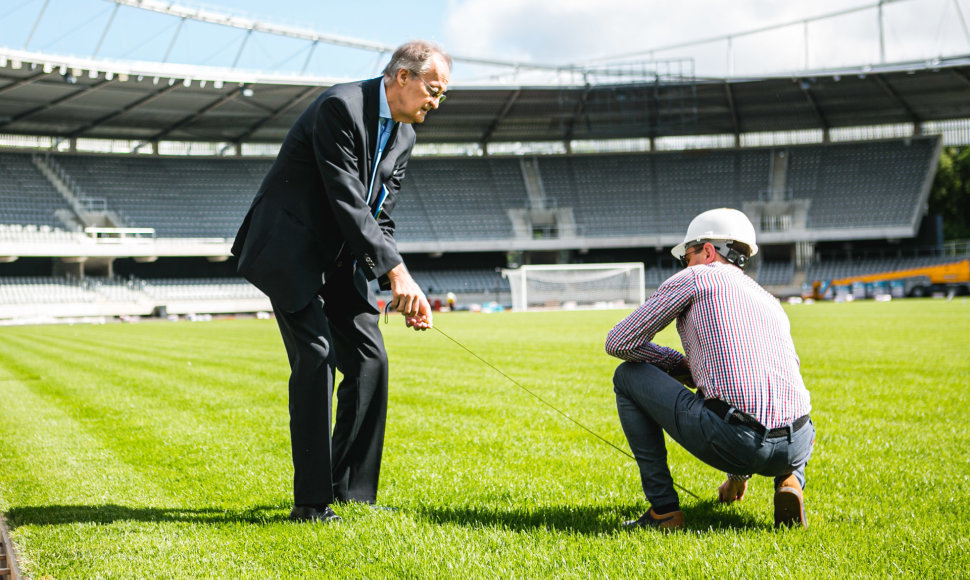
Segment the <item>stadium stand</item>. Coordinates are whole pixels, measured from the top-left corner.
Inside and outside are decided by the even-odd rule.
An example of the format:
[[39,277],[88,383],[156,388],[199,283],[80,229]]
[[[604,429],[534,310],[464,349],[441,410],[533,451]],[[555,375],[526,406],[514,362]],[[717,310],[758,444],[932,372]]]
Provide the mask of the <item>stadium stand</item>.
[[243,279],[224,279],[208,278],[202,279],[180,278],[178,279],[164,279],[140,280],[137,285],[144,294],[152,298],[155,302],[162,303],[183,300],[200,300],[249,299],[262,298],[264,294]]
[[648,288],[656,288],[664,281],[679,270],[678,266],[672,264],[667,266],[655,265],[645,269],[645,286]]
[[29,154],[3,153],[0,157],[0,224],[42,227],[47,231],[63,228],[65,224],[57,217],[57,210],[69,211],[69,206],[66,201],[55,188],[33,164]]
[[[551,207],[571,210],[581,235],[614,237],[680,233],[686,220],[714,204],[741,208],[746,202],[766,200],[772,181],[772,155],[778,148],[763,148],[577,156],[550,156],[536,159],[543,195]],[[195,237],[232,238],[271,160],[261,159],[146,158],[126,156],[58,155],[51,156],[85,195],[106,198],[109,208],[126,221],[122,226],[154,228],[158,237]],[[917,215],[927,179],[932,173],[936,138],[915,138],[887,141],[782,147],[788,158],[786,197],[810,200],[807,228],[857,228],[911,225]],[[502,158],[413,158],[394,213],[401,241],[512,240],[516,235],[509,212],[530,207],[526,173],[516,157]],[[3,153],[0,161],[9,171],[2,223],[59,226],[54,210],[68,208],[53,187],[30,164],[29,156]]]
[[[808,200],[806,231],[845,228],[878,232],[883,227],[912,227],[923,209],[928,181],[933,176],[938,137],[916,137],[881,141],[671,152],[455,158],[417,157],[411,160],[394,213],[400,243],[478,241],[484,250],[506,252],[535,233],[517,226],[515,219],[537,208],[570,213],[576,224],[572,232],[553,232],[552,237],[623,239],[647,235],[679,236],[690,217],[714,205],[742,207],[747,203],[783,198]],[[52,153],[44,158],[83,197],[104,199],[110,213],[121,218],[123,227],[155,229],[158,245],[193,239],[231,239],[272,160],[261,158],[166,157]],[[1,279],[4,304],[43,301],[85,303],[120,302],[151,308],[161,305],[188,312],[200,307],[229,312],[233,303],[265,309],[264,297],[241,279],[180,279],[130,281],[123,278],[89,278],[83,283],[61,279],[25,281]],[[59,212],[72,212],[70,205],[27,154],[0,151],[0,240],[39,245],[78,245],[85,233],[65,231]],[[508,283],[492,266],[479,263],[467,267],[415,268],[415,279],[430,295],[457,292],[467,301],[505,300],[509,293]],[[925,262],[899,258],[848,262],[830,257],[802,275],[810,280],[920,265]],[[766,286],[784,287],[803,283],[791,259],[777,255],[755,261],[750,273]],[[679,269],[661,248],[644,254],[646,287],[654,288]],[[776,166],[779,158],[787,159],[782,175]]]
[[501,159],[447,159],[415,158],[410,162],[394,214],[401,240],[507,239],[513,237],[512,224],[507,214],[508,209],[526,207],[528,200],[518,159],[509,158]]
[[509,281],[502,277],[500,273],[495,271],[472,269],[456,269],[454,270],[422,271],[416,271],[412,273],[415,279],[423,289],[430,290],[434,293],[444,293],[449,291],[459,293],[471,293],[486,294],[490,292],[509,292]]
[[220,159],[146,158],[117,156],[92,156],[61,155],[53,157],[86,195],[106,198],[109,208],[124,219],[126,227],[154,228],[158,237],[234,237],[241,221],[261,180],[269,168],[271,161],[260,159]]
[[79,280],[70,280],[62,278],[32,277],[8,277],[0,279],[0,305],[31,304],[89,303],[98,301],[99,297],[98,293],[90,290]]
[[157,312],[180,314],[263,311],[270,309],[269,301],[263,294],[243,279],[197,279],[191,278],[151,280],[115,277],[86,277],[82,279],[62,277],[12,277],[0,277],[0,319],[16,318],[20,314],[26,313],[35,318],[82,316],[147,315]]
[[789,148],[788,183],[794,197],[812,199],[808,217],[810,228],[864,228],[911,223],[919,209],[919,198],[923,184],[935,169],[932,165],[936,143],[934,139],[919,138],[861,144],[834,144]]
[[559,157],[541,158],[539,163],[546,194],[557,202],[558,207],[572,207],[579,230],[589,236],[611,236],[650,233],[680,233],[683,229],[684,216],[692,216],[710,208],[711,203],[740,208],[745,200],[756,200],[769,186],[769,165],[771,150],[737,150]]
[[794,263],[789,260],[762,260],[757,267],[756,279],[762,286],[787,286],[791,284],[794,276]]

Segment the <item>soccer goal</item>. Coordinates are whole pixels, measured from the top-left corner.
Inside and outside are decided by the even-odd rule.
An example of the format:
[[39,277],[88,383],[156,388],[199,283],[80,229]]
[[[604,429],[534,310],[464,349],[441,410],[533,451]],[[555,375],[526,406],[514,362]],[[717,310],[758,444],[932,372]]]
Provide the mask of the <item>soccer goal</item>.
[[646,300],[643,263],[604,263],[599,264],[545,265],[528,265],[515,269],[502,269],[502,275],[510,281],[513,310],[519,311],[531,308],[596,308],[625,307],[642,304]]

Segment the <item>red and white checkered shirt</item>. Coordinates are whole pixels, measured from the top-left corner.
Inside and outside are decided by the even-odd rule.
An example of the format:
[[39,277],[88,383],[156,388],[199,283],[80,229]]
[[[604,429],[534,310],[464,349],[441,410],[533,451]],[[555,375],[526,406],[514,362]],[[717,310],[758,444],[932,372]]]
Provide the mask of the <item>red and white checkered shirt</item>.
[[[646,302],[611,330],[606,341],[607,354],[632,362],[648,362],[668,372],[686,359],[694,382],[707,398],[717,398],[752,416],[768,429],[787,425],[811,410],[810,397],[799,371],[799,361],[790,332],[790,323],[779,302],[736,266],[717,262],[686,268],[665,281]],[[676,319],[684,353],[651,342],[656,334]]]

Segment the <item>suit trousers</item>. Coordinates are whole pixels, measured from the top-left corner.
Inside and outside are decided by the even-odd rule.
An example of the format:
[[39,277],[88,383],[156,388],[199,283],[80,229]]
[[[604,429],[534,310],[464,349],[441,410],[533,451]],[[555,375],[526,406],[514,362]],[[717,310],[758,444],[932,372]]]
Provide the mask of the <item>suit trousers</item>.
[[792,473],[805,486],[805,467],[811,455],[815,437],[815,430],[811,420],[796,432],[779,437],[766,437],[743,425],[732,424],[705,406],[703,394],[689,391],[679,382],[651,364],[625,362],[618,367],[614,375],[614,387],[620,421],[640,471],[642,486],[647,499],[654,507],[680,502],[668,467],[664,432],[700,460],[719,470],[740,475],[757,474],[774,478],[776,484]]
[[[378,327],[379,316],[353,285],[353,268],[345,266],[329,277],[317,296],[303,309],[291,314],[274,305],[274,309],[291,368],[289,383],[289,405],[292,454],[294,470],[294,504],[299,505],[330,504],[339,501],[375,502],[378,484],[385,429],[388,394],[388,362],[382,336]],[[331,435],[332,403],[336,369],[343,377],[337,390],[336,421]]]

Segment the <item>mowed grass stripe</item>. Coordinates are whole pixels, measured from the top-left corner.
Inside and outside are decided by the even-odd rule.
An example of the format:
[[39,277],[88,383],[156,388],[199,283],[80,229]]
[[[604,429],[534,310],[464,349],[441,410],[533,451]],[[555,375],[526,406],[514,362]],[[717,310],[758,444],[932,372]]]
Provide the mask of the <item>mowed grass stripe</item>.
[[[185,350],[228,350],[238,347],[243,351],[257,350],[263,346],[283,357],[284,352],[275,320],[245,320],[220,320],[204,323],[181,322],[175,323],[157,320],[148,320],[135,324],[78,325],[65,328],[57,325],[47,326],[11,327],[3,329],[12,333],[24,333],[32,335],[67,336],[125,344],[133,346],[137,343],[156,347],[160,350],[173,347],[193,347]],[[230,332],[225,331],[227,325],[237,330]]]
[[[288,447],[284,425],[278,414],[252,403],[241,402],[237,391],[221,399],[207,392],[202,382],[186,388],[172,389],[158,368],[143,369],[119,352],[92,365],[86,348],[70,349],[69,345],[45,345],[46,339],[31,341],[20,339],[20,352],[36,355],[51,372],[34,386],[38,392],[56,401],[90,433],[144,475],[173,492],[203,494],[209,502],[238,502],[261,492],[252,490],[254,484],[271,480],[278,483],[279,479],[253,473],[253,468],[262,471],[268,458],[276,458]],[[225,485],[207,493],[199,489],[198,481],[208,477],[217,472]]]
[[[889,303],[825,304],[789,309],[805,378],[813,396],[813,416],[819,431],[810,471],[812,489],[819,489],[817,511],[829,515],[832,521],[915,532],[926,523],[922,517],[900,517],[900,501],[915,509],[937,512],[941,516],[952,511],[948,498],[964,493],[970,481],[970,462],[952,452],[969,444],[968,425],[956,410],[968,408],[968,358],[951,354],[970,351],[970,309],[965,300],[955,304],[938,301],[910,301]],[[970,515],[962,506],[963,517]],[[940,545],[944,553],[951,549]]]
[[[577,456],[627,460],[509,381],[432,331],[410,338],[391,325],[386,332],[391,340],[407,340],[391,353],[391,425],[406,410],[430,436],[449,443],[464,433],[476,433],[467,443],[486,455],[499,455],[511,461],[532,461]],[[625,447],[625,442],[615,421],[609,421],[608,416],[613,413],[612,390],[597,384],[592,388],[606,390],[610,395],[594,400],[572,388],[561,389],[563,379],[557,378],[551,383],[537,379],[536,366],[545,366],[549,357],[548,353],[540,359],[522,357],[516,360],[521,384],[584,423],[600,429],[608,438]],[[452,316],[440,316],[437,321],[444,326],[451,322]],[[413,381],[413,376],[427,377],[430,373],[436,380]],[[490,355],[495,343],[490,343],[483,356]],[[424,356],[410,356],[409,348]],[[559,396],[565,391],[574,391],[566,398]],[[448,373],[449,369],[460,368],[460,373]],[[515,429],[509,426],[521,424],[526,428]],[[509,345],[509,349],[517,352],[517,345]],[[495,341],[506,345],[498,335]]]
[[[576,347],[570,326],[550,328],[553,333],[563,333],[567,340],[552,353],[547,344],[537,344],[530,336],[533,327],[548,328],[541,320],[557,313],[515,313],[485,320],[479,327],[468,327],[468,321],[474,322],[475,315],[440,315],[437,322],[451,336],[522,385],[559,409],[598,428],[611,430],[623,440],[614,416],[615,405],[611,379],[613,369],[619,361],[606,356],[599,338],[589,341],[587,332],[583,332],[582,345]],[[408,340],[404,332],[392,325],[384,332],[403,343],[391,351],[392,371],[395,381],[401,380],[401,364],[416,360],[424,361],[412,368],[404,368],[404,376],[412,375],[423,364],[426,376],[435,377],[423,390],[408,389],[409,398],[423,397],[436,391],[447,398],[455,389],[479,407],[483,402],[505,413],[527,413],[539,418],[550,414],[553,423],[567,422],[519,387],[434,331],[429,331],[417,339]],[[458,376],[434,373],[443,361],[450,361],[450,367],[461,369]],[[621,315],[616,311],[595,313],[600,325]]]
[[[91,417],[103,418],[101,411],[110,411],[118,416],[111,419],[121,419],[120,413],[134,414],[139,412],[145,419],[164,408],[185,415],[199,407],[207,411],[216,411],[221,407],[206,397],[200,397],[196,386],[204,383],[192,375],[197,372],[190,368],[174,370],[180,361],[158,362],[159,358],[133,356],[129,353],[115,350],[106,358],[104,351],[75,342],[38,337],[32,340],[24,338],[10,340],[19,344],[20,351],[37,356],[42,368],[48,369],[46,384],[53,388],[57,386],[64,397],[75,395],[86,410]],[[187,378],[174,379],[180,375]]]
[[[135,502],[150,501],[162,492],[147,480],[132,473],[129,465],[109,446],[104,445],[101,437],[90,433],[84,421],[79,421],[62,404],[51,404],[51,399],[38,391],[38,383],[45,379],[39,378],[24,380],[8,380],[3,382],[4,412],[0,414],[0,432],[9,434],[3,438],[3,452],[0,456],[0,471],[6,475],[0,484],[2,506],[6,509],[10,506],[42,506],[52,502],[63,505],[92,503],[101,504],[110,498],[126,497]],[[8,352],[9,345],[5,342],[0,356],[0,364],[6,366],[7,360],[2,354]]]
[[[245,365],[231,366],[207,358],[206,355],[191,348],[181,347],[154,352],[119,344],[117,348],[107,349],[103,344],[88,340],[79,340],[77,336],[69,338],[44,336],[30,338],[31,344],[49,346],[52,352],[62,352],[71,356],[69,363],[76,371],[115,379],[113,384],[131,386],[131,396],[143,395],[185,409],[201,406],[213,412],[226,408],[226,404],[237,399],[250,404],[255,397],[265,398],[268,394],[280,395],[279,389],[262,389],[270,382],[257,374],[250,373]],[[286,375],[275,375],[276,380]],[[200,387],[204,387],[204,393],[200,393]],[[264,391],[257,395],[256,390]],[[285,401],[285,392],[281,400]]]
[[[670,443],[670,463],[676,481],[700,493],[700,500],[682,495],[690,529],[686,534],[621,533],[616,525],[645,508],[634,463],[551,412],[434,332],[409,332],[395,316],[384,329],[391,361],[391,401],[380,500],[403,509],[389,514],[341,505],[342,526],[287,525],[290,468],[285,404],[276,408],[279,431],[266,433],[280,445],[254,449],[251,482],[236,471],[246,439],[231,413],[201,406],[186,410],[195,426],[222,425],[222,433],[205,432],[198,439],[222,437],[206,471],[189,469],[196,481],[162,488],[156,502],[113,485],[108,501],[59,505],[55,486],[34,485],[38,496],[51,493],[47,505],[5,504],[15,518],[14,537],[27,539],[32,577],[350,577],[712,577],[738,574],[756,578],[801,575],[812,577],[906,576],[952,577],[969,568],[965,491],[970,471],[958,449],[965,444],[966,370],[968,311],[957,302],[914,301],[888,304],[820,305],[788,309],[820,430],[806,495],[811,528],[803,534],[772,531],[770,480],[756,477],[744,502],[727,507],[715,505],[714,489],[723,477]],[[614,441],[626,445],[616,419],[611,380],[616,361],[601,353],[605,333],[625,311],[507,315],[441,315],[436,323],[530,388]],[[154,344],[176,378],[187,375],[184,362],[209,351],[218,359],[236,343],[239,357],[267,372],[250,386],[223,370],[231,385],[213,384],[213,392],[247,391],[250,398],[285,402],[285,361],[273,321],[226,323],[15,329],[29,341],[40,335],[42,350],[57,350],[76,333],[86,347],[80,358],[97,356],[88,349],[101,340],[109,360],[129,342],[138,346],[129,366],[145,365]],[[51,375],[25,357],[14,345],[1,343],[14,369],[0,361],[1,375],[29,382]],[[42,467],[15,481],[0,472],[0,492],[45,477]],[[44,450],[66,464],[78,451],[67,445]],[[30,407],[70,407],[71,401],[34,397]],[[202,396],[221,375],[205,372],[194,385]],[[18,438],[16,424],[0,420],[0,442]],[[108,387],[113,397],[131,388],[116,376]],[[679,347],[675,333],[666,332],[657,340]],[[64,389],[74,397],[97,396],[97,391]],[[140,334],[160,328],[158,341]],[[940,338],[945,347],[920,348]],[[15,462],[29,462],[28,446]],[[79,470],[77,478],[97,478]]]
[[[402,410],[395,400],[403,392],[429,434],[415,434],[427,453],[422,457],[417,445],[408,445],[409,433],[391,442],[388,455],[390,463],[441,465],[442,472],[421,474],[433,481],[457,479],[456,491],[470,486],[473,501],[496,496],[500,505],[509,506],[515,498],[542,505],[573,501],[588,501],[591,495],[602,499],[635,498],[640,495],[638,479],[630,469],[633,462],[544,405],[433,331],[415,338],[392,325],[385,330],[388,340],[398,340],[392,352],[392,404],[389,422],[394,427]],[[615,415],[611,376],[617,361],[605,355],[598,337],[594,336],[595,348],[575,346],[575,342],[590,343],[591,332],[574,333],[576,322],[560,324],[555,313],[526,313],[485,319],[469,333],[460,324],[476,316],[453,315],[441,316],[435,321],[455,337],[472,336],[463,342],[490,362],[512,353],[519,372],[515,379],[623,449],[627,447]],[[536,348],[527,331],[537,325],[567,338],[566,348]],[[451,472],[448,451],[459,439],[477,461],[473,470]],[[422,378],[448,367],[442,361],[450,361],[451,368],[460,368],[462,375],[454,379],[446,373],[438,382],[423,380],[417,388],[409,378],[415,374],[406,364],[423,365]],[[614,312],[576,313],[583,318],[595,317],[599,326],[608,328],[620,314]],[[567,475],[540,488],[531,478],[536,471]],[[457,501],[460,492],[422,486],[423,480],[414,483],[427,493]],[[519,345],[528,343],[543,356],[522,356]],[[415,461],[401,454],[400,447],[422,459]],[[680,457],[680,452],[672,448],[672,458]],[[683,474],[679,465],[674,465],[674,473]],[[614,518],[607,526],[614,527],[620,521]],[[566,357],[570,364],[558,364]],[[625,511],[631,516],[636,507]]]
[[[88,356],[73,356],[70,350],[44,348],[41,340],[31,341],[6,337],[8,346],[17,346],[20,354],[31,357],[39,369],[46,369],[47,373],[29,384],[33,393],[59,408],[103,447],[111,450],[134,468],[150,470],[157,466],[161,455],[151,451],[162,448],[161,441],[151,435],[154,427],[147,419],[148,413],[137,414],[138,407],[130,396],[133,392],[130,376],[109,372],[109,367],[103,363],[89,369],[83,362],[88,360]],[[153,411],[157,411],[160,407],[157,403]],[[121,378],[119,385],[114,379]]]
[[[209,369],[215,372],[225,373],[225,377],[244,377],[253,384],[257,384],[286,377],[286,359],[281,344],[270,345],[249,341],[238,344],[231,340],[224,340],[227,333],[222,330],[223,340],[216,341],[198,337],[195,328],[164,323],[147,323],[139,325],[78,327],[71,336],[46,334],[42,337],[76,346],[86,345],[95,351],[103,353],[117,352],[146,368],[157,366],[175,367],[179,364],[199,367],[199,369],[185,368],[186,371]],[[160,334],[164,339],[156,339]]]

